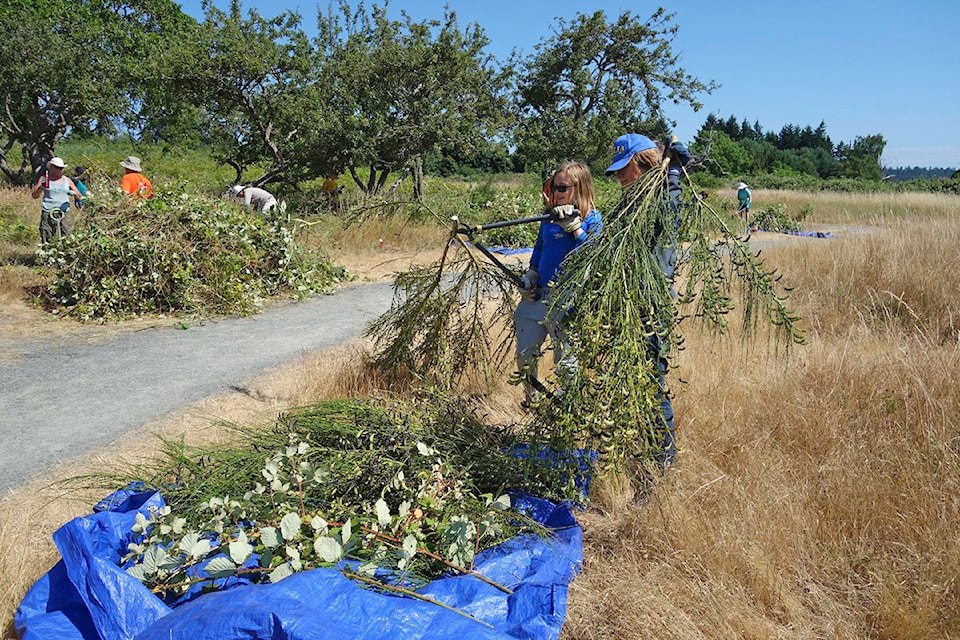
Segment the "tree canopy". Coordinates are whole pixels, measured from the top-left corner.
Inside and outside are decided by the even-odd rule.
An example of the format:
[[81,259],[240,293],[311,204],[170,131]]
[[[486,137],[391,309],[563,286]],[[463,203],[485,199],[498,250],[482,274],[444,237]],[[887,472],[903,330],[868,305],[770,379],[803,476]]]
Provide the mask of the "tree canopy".
[[[370,195],[382,190],[390,172],[409,167],[409,163],[445,146],[474,151],[489,137],[497,136],[506,118],[506,89],[511,70],[498,68],[482,51],[489,41],[481,28],[475,24],[461,30],[455,13],[446,10],[443,21],[413,22],[405,13],[402,20],[389,20],[384,8],[375,7],[368,14],[362,6],[351,16],[347,3],[341,0],[341,12],[322,16],[320,45],[325,63],[324,90],[334,119],[328,130],[329,155],[339,156],[356,183]],[[365,181],[359,173],[360,169],[368,172]]]
[[312,175],[304,171],[304,158],[310,153],[318,125],[324,118],[316,92],[316,75],[312,46],[300,27],[300,15],[286,11],[271,19],[266,19],[253,9],[244,16],[238,2],[234,0],[226,13],[208,5],[204,22],[195,27],[195,38],[183,44],[189,50],[168,50],[166,84],[170,90],[187,95],[197,107],[203,142],[209,144],[218,160],[233,167],[238,183],[249,166],[257,164],[267,167],[262,174],[249,182],[253,184],[284,180],[293,182]]
[[518,81],[518,108],[521,118],[516,134],[517,152],[529,163],[547,163],[574,157],[594,162],[607,155],[614,139],[627,130],[645,133],[656,138],[662,137],[671,123],[664,121],[664,102],[690,105],[697,111],[702,105],[698,97],[715,89],[714,82],[705,83],[688,74],[680,65],[679,56],[672,50],[672,42],[679,28],[673,21],[674,15],[660,8],[645,20],[627,11],[611,22],[601,10],[590,15],[578,14],[572,20],[558,19],[554,35],[537,45],[535,54],[528,59]]
[[[76,0],[52,3],[9,0],[0,5],[0,95],[3,104],[0,113],[0,128],[3,138],[0,154],[0,171],[14,184],[23,184],[30,179],[32,170],[54,155],[57,143],[69,131],[77,134],[112,134],[135,114],[144,99],[151,63],[168,42],[176,42],[191,20],[171,0]],[[21,157],[15,159],[9,155],[15,148]]]

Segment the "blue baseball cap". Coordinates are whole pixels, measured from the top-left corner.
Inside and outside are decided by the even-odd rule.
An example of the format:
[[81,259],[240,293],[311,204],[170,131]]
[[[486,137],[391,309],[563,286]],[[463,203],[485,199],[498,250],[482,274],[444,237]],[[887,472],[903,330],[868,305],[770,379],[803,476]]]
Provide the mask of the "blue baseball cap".
[[626,134],[618,138],[614,143],[614,155],[612,163],[605,171],[605,175],[611,175],[618,170],[626,166],[629,161],[636,153],[656,147],[656,145],[652,140],[645,136],[640,134]]

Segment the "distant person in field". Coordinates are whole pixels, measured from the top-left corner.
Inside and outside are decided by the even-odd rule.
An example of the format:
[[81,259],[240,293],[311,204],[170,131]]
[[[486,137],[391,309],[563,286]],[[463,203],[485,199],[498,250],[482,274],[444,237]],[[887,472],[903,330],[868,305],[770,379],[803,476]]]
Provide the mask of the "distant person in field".
[[141,198],[151,198],[153,194],[153,186],[150,180],[144,176],[141,172],[142,171],[140,158],[133,156],[127,156],[120,164],[125,170],[125,174],[122,179],[121,186],[123,192]]
[[87,169],[83,166],[77,166],[75,169],[75,175],[73,178],[74,183],[78,190],[81,194],[81,198],[75,200],[75,203],[78,209],[83,208],[88,191],[88,188],[86,184],[87,176]]
[[67,166],[61,157],[53,157],[46,164],[46,170],[41,173],[32,189],[31,195],[33,199],[41,199],[41,216],[39,226],[39,232],[42,245],[47,245],[51,240],[70,234],[74,228],[74,222],[70,212],[70,198],[72,194],[76,201],[81,200],[83,196],[71,178],[63,175],[63,171]]
[[267,213],[276,207],[278,203],[274,195],[264,189],[257,187],[234,185],[231,190],[235,197],[241,199],[244,207],[257,209],[262,213]]
[[737,186],[738,208],[737,213],[744,224],[749,223],[749,218],[751,203],[751,193],[746,183],[740,182]]
[[[552,289],[551,283],[555,281],[561,263],[565,257],[602,229],[601,215],[595,208],[595,198],[590,169],[584,162],[569,161],[561,165],[548,182],[551,202],[545,206],[545,213],[552,214],[553,218],[541,222],[528,269],[522,278],[525,287],[520,291],[522,299],[513,314],[517,338],[516,350],[517,364],[520,371],[534,378],[543,342],[549,334],[553,344],[555,369],[560,376],[577,366],[563,334],[558,328],[563,319],[562,314],[548,314]],[[540,399],[537,390],[528,380],[523,383],[525,398],[520,405],[528,409]]]
[[339,171],[334,171],[332,175],[325,180],[322,186],[322,192],[328,203],[335,204],[339,201],[339,196],[342,190],[338,183]]

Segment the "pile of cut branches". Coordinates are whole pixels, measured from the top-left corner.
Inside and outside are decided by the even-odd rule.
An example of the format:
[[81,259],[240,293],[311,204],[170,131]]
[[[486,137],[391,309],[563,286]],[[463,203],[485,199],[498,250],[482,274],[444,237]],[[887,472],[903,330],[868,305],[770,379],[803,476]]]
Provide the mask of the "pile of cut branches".
[[554,465],[538,465],[528,457],[518,456],[516,443],[505,432],[493,431],[476,419],[469,404],[450,396],[437,394],[406,403],[387,401],[330,401],[289,411],[271,427],[238,429],[237,445],[195,449],[167,440],[166,459],[110,476],[71,480],[101,487],[133,481],[140,489],[159,489],[168,505],[138,518],[123,567],[171,604],[196,589],[217,589],[217,579],[231,576],[253,583],[277,582],[296,572],[323,566],[336,566],[353,579],[385,589],[407,593],[446,572],[470,573],[476,554],[520,533],[545,534],[545,530],[512,508],[507,489],[522,487],[542,494],[550,492],[537,479],[556,473]]
[[129,198],[102,198],[84,209],[75,232],[39,251],[42,264],[55,272],[47,291],[48,302],[82,319],[150,313],[180,313],[210,315],[248,314],[256,311],[265,298],[284,292],[296,297],[323,292],[346,276],[345,271],[319,256],[303,250],[296,241],[294,229],[283,219],[256,215],[224,201],[159,190],[151,200],[136,201]]

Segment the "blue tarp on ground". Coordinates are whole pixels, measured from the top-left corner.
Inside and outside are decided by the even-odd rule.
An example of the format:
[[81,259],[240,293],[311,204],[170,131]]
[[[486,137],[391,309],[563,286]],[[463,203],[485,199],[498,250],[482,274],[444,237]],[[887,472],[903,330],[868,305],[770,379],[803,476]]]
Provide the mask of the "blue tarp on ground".
[[533,247],[514,248],[503,246],[494,246],[487,249],[493,253],[498,253],[502,255],[515,255],[525,253],[529,253],[533,251]]
[[386,595],[357,585],[335,569],[315,569],[295,574],[275,584],[241,584],[193,598],[171,609],[118,565],[134,535],[131,531],[137,513],[165,504],[160,493],[123,492],[97,505],[99,512],[70,521],[52,536],[63,559],[30,589],[16,612],[15,627],[23,640],[227,640],[235,639],[304,640],[506,640],[510,639],[553,640],[558,637],[566,616],[567,586],[582,564],[582,533],[569,504],[557,504],[526,496],[514,496],[514,505],[552,530],[551,537],[519,536],[478,556],[475,570],[514,591],[509,595],[470,575],[440,578],[418,591],[483,621],[485,625],[434,604],[412,598]]
[[779,233],[785,234],[819,238],[830,238],[834,237],[832,232],[816,231],[797,231],[775,230],[770,230],[761,228],[757,228],[757,231]]

